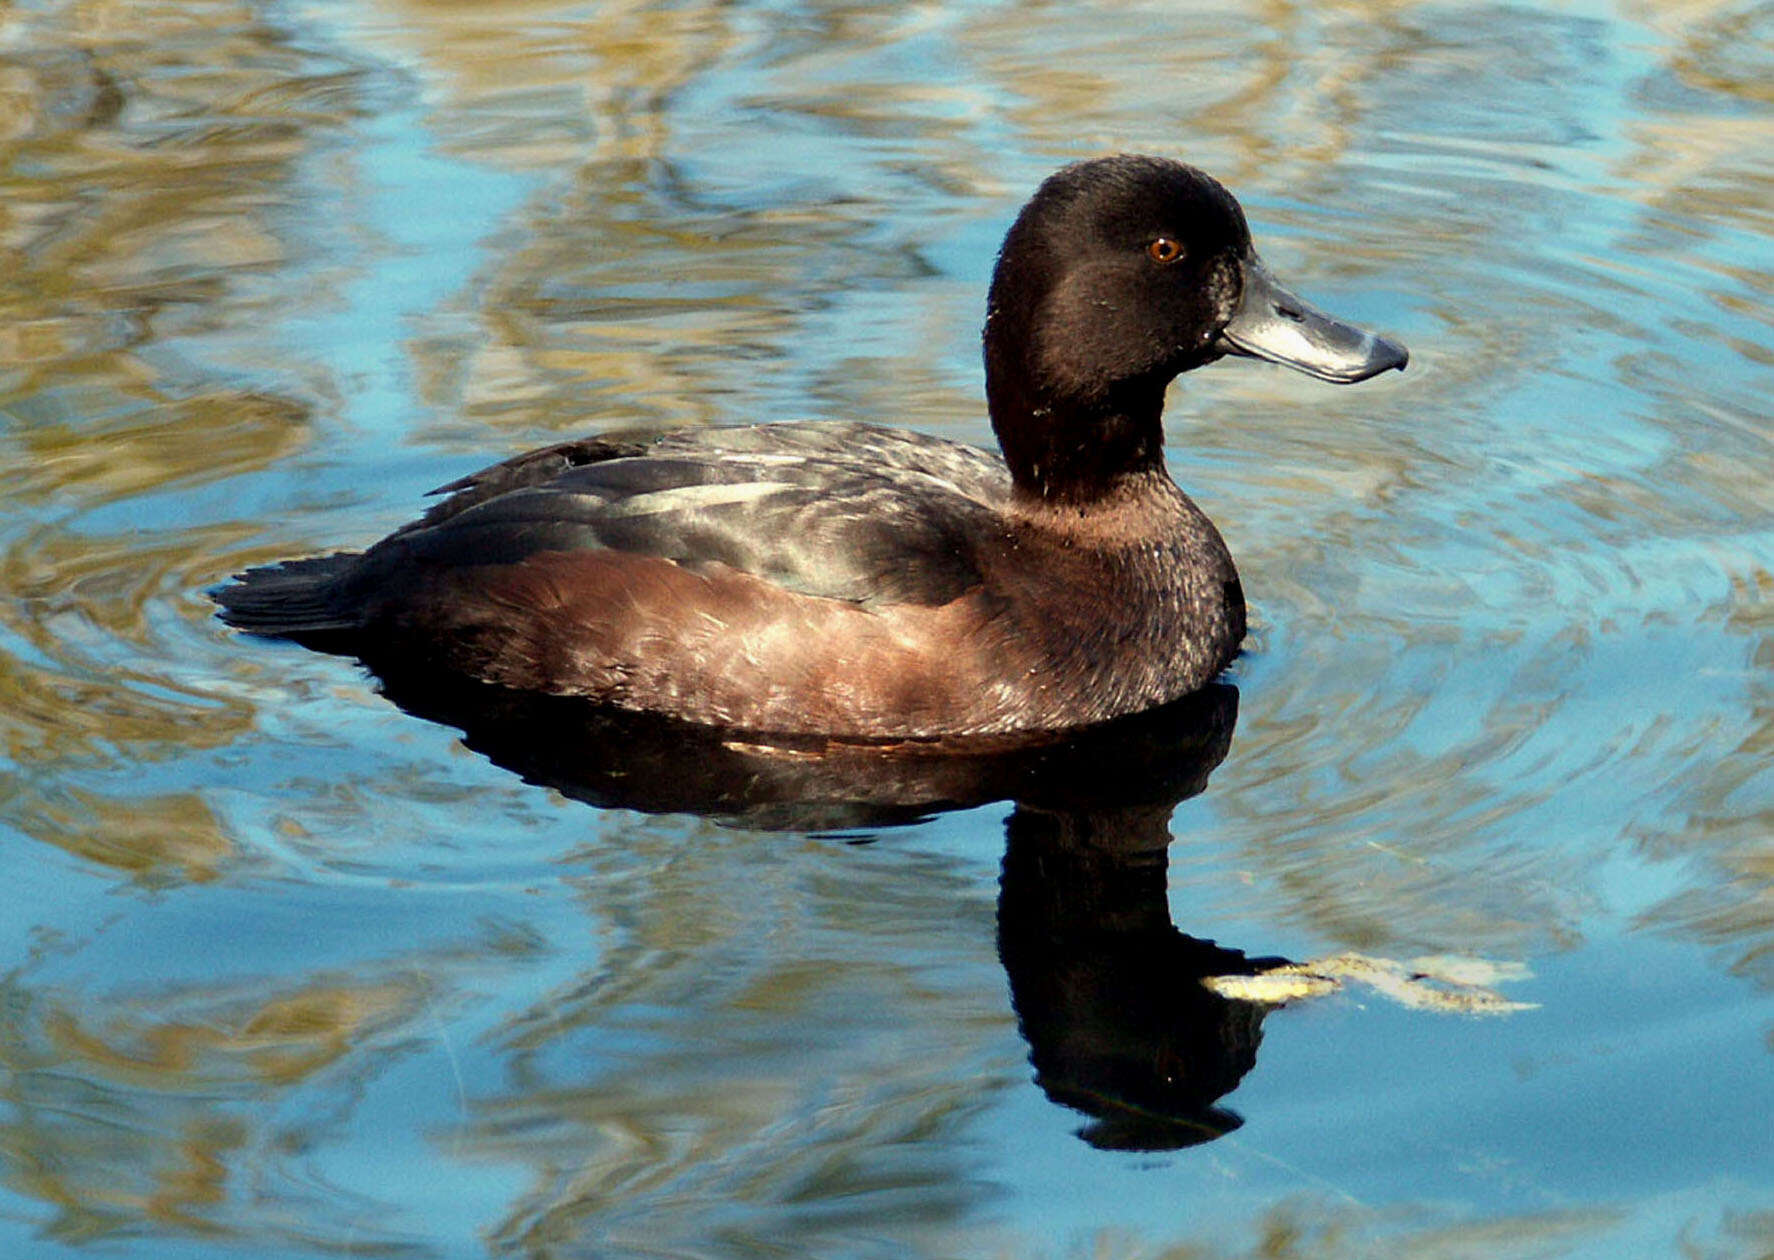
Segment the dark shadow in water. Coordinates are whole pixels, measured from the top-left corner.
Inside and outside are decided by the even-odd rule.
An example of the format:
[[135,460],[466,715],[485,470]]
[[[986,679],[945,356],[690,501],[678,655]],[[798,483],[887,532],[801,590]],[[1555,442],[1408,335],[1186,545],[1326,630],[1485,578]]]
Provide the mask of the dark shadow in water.
[[482,684],[382,672],[384,692],[406,711],[462,729],[466,745],[526,779],[599,807],[696,814],[751,828],[828,832],[906,824],[945,810],[1011,800],[999,903],[999,950],[1037,1081],[1050,1098],[1092,1117],[1080,1135],[1096,1146],[1118,1149],[1173,1149],[1211,1140],[1239,1126],[1237,1115],[1215,1105],[1254,1065],[1265,1007],[1220,997],[1198,982],[1207,975],[1255,974],[1287,960],[1257,958],[1179,933],[1169,920],[1166,873],[1170,815],[1178,802],[1199,792],[1228,749],[1237,711],[1237,689],[1220,684],[1160,710],[1063,738],[958,747],[921,744],[861,745],[817,740],[767,741],[553,697],[518,694]]
[[1214,1105],[1254,1066],[1266,1007],[1220,997],[1199,982],[1206,976],[1256,973],[1288,962],[1281,958],[1255,958],[1179,932],[1171,923],[1166,897],[1169,805],[1119,811],[1049,812],[1019,804],[1007,821],[1008,840],[999,900],[999,949],[1038,1082],[1050,1098],[1094,1117],[1080,1135],[1095,1146],[1117,1149],[1172,1149],[1215,1139],[1243,1123],[1235,1113]]

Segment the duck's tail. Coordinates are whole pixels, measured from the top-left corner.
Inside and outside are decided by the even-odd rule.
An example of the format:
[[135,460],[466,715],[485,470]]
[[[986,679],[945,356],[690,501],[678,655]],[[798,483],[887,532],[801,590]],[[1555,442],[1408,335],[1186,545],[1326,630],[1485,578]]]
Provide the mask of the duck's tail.
[[359,561],[361,553],[343,552],[254,568],[236,575],[233,581],[209,592],[220,607],[219,616],[230,625],[254,634],[305,641],[338,638],[361,628],[357,612],[338,597],[340,581]]

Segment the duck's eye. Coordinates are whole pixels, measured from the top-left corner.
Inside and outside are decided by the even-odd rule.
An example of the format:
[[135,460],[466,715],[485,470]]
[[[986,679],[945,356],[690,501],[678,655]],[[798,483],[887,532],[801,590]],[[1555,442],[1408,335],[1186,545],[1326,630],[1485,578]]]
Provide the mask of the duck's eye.
[[1184,250],[1180,243],[1170,237],[1158,237],[1147,246],[1147,254],[1156,262],[1162,264],[1171,264],[1183,258]]

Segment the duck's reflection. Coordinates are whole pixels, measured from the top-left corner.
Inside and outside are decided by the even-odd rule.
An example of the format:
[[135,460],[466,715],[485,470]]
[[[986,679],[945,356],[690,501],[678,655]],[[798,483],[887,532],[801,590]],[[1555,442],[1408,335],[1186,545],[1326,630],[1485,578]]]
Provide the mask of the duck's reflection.
[[1171,924],[1166,895],[1167,804],[1116,810],[1050,811],[1019,804],[1009,819],[999,907],[999,948],[1038,1082],[1050,1097],[1095,1118],[1081,1134],[1094,1145],[1124,1149],[1167,1149],[1208,1141],[1239,1126],[1238,1116],[1215,1105],[1254,1065],[1264,1007],[1220,997],[1198,982],[1206,976],[1252,973],[1287,960],[1257,959],[1181,933]]
[[1011,799],[999,903],[999,949],[1038,1083],[1049,1097],[1093,1118],[1081,1135],[1096,1146],[1164,1150],[1212,1140],[1242,1123],[1235,1114],[1215,1105],[1254,1065],[1265,1006],[1216,996],[1199,982],[1204,976],[1256,973],[1286,960],[1254,958],[1178,932],[1169,919],[1166,873],[1170,815],[1178,802],[1200,791],[1226,752],[1236,718],[1237,691],[1218,684],[1174,705],[1064,740],[956,750],[921,744],[763,743],[557,698],[516,694],[475,684],[382,671],[385,694],[415,715],[457,726],[468,746],[527,779],[597,806],[698,814],[753,828],[808,830],[865,829],[909,822],[945,810]]

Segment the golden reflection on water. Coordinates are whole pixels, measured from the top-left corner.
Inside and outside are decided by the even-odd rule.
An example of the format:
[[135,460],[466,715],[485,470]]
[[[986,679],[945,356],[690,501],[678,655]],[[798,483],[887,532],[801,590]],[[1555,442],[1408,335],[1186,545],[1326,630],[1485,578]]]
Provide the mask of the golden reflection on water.
[[[305,442],[306,409],[288,399],[228,390],[209,391],[195,396],[167,396],[151,385],[117,382],[127,393],[127,401],[94,389],[59,398],[47,390],[36,394],[31,401],[48,406],[36,416],[27,415],[30,424],[18,434],[21,461],[0,478],[0,487],[10,496],[40,499],[73,495],[94,505],[265,468],[292,454]],[[111,416],[84,409],[106,401],[119,410]]]
[[[16,1084],[8,1095],[15,1117],[0,1138],[13,1187],[62,1209],[52,1235],[70,1243],[141,1234],[144,1228],[198,1237],[239,1237],[243,1232],[224,1209],[242,1196],[243,1165],[266,1138],[225,1103],[285,1097],[347,1056],[361,1057],[422,1008],[423,994],[410,979],[369,982],[317,978],[295,989],[271,993],[222,989],[148,995],[94,1007],[78,994],[9,989],[6,1062]],[[327,1123],[322,1112],[277,1137],[286,1159],[300,1150],[304,1128]],[[308,1233],[294,1217],[283,1224]]]
[[[398,1053],[484,1054],[494,1063],[461,1113],[439,1104],[413,1122],[428,1159],[517,1167],[523,1187],[479,1222],[494,1251],[547,1255],[604,1233],[641,1249],[664,1215],[714,1232],[712,1203],[821,1205],[784,1226],[766,1213],[726,1226],[733,1241],[818,1248],[894,1221],[914,1250],[1015,1253],[1030,1237],[990,1207],[1007,1189],[976,1172],[979,1119],[1027,1086],[990,952],[989,893],[904,849],[862,874],[808,841],[813,870],[709,828],[611,815],[585,844],[487,884],[576,888],[569,918],[482,915],[391,960],[367,939],[343,960],[216,951],[215,975],[160,984],[100,948],[280,872],[289,898],[457,877],[454,825],[554,826],[538,793],[395,747],[314,762],[340,709],[302,709],[351,674],[222,636],[199,592],[240,564],[371,537],[411,506],[378,498],[414,458],[454,476],[469,460],[599,426],[847,415],[987,440],[972,357],[991,249],[1015,202],[1053,164],[1107,148],[1152,149],[1200,161],[1245,195],[1264,253],[1307,291],[1355,296],[1412,325],[1413,373],[1388,390],[1334,393],[1227,366],[1178,387],[1171,433],[1183,477],[1233,538],[1260,621],[1244,720],[1200,839],[1236,876],[1178,893],[1341,948],[1544,956],[1579,950],[1615,895],[1594,872],[1621,851],[1663,877],[1630,925],[1704,947],[1728,974],[1774,989],[1773,604],[1767,545],[1772,103],[1766,10],[1718,0],[1575,9],[1405,3],[866,5],[419,3],[275,13],[249,3],[100,1],[0,15],[0,492],[11,510],[0,538],[0,733],[8,830],[136,915],[113,930],[31,919],[34,956],[5,982],[4,1181],[66,1242],[163,1236],[397,1249],[424,1229],[310,1180],[296,1154],[332,1142]],[[433,249],[394,231],[402,216],[441,236],[468,212],[403,166],[417,149],[514,182],[457,283],[412,308],[398,297]],[[1526,1254],[1607,1236],[1628,1209],[1514,1209],[1390,1238],[1405,1252]],[[1371,1255],[1368,1210],[1306,1196],[1251,1211],[1252,1255]],[[555,951],[587,951],[475,1025],[445,1022]],[[410,407],[384,430],[352,409],[385,377],[406,373]],[[388,306],[383,359],[356,359],[356,325],[325,322],[358,305]],[[1766,1250],[1768,1218],[1747,1212],[1718,1224],[1729,1254]],[[1087,1245],[1156,1254],[1159,1235],[1128,1225]],[[96,982],[55,979],[93,949]],[[387,116],[408,134],[369,144]]]
[[235,843],[199,793],[114,799],[75,789],[61,797],[28,801],[34,817],[28,831],[34,840],[55,844],[84,859],[136,876],[145,883],[178,882],[206,883],[216,878],[235,850]]

